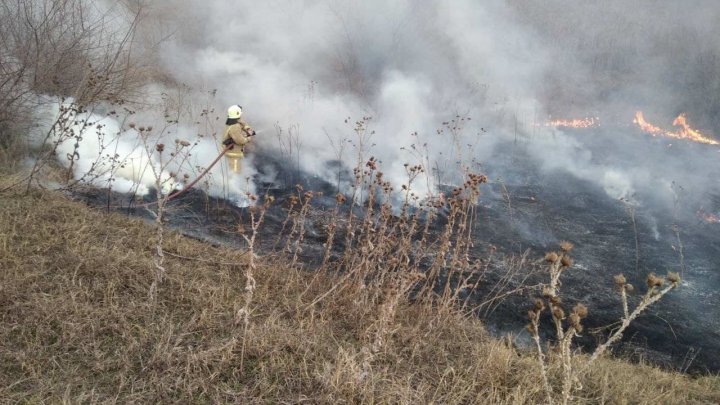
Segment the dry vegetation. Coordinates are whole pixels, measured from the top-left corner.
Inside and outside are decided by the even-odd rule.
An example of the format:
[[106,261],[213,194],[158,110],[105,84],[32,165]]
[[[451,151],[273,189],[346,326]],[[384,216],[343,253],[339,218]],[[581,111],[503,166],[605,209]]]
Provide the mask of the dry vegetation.
[[[119,109],[129,111],[122,106],[128,101],[141,99],[139,90],[147,81],[150,70],[143,58],[145,50],[133,46],[142,8],[133,8],[96,0],[0,0],[0,173],[15,173],[20,170],[29,170],[24,179],[30,181],[53,157],[58,144],[52,145],[53,130],[67,130],[68,113],[86,111],[95,103],[105,102],[117,105]],[[66,109],[59,117],[46,117],[38,113],[58,99],[63,99]],[[28,142],[28,136],[40,121],[46,121],[51,130],[32,143]],[[22,166],[26,163],[22,158],[26,157],[34,152],[35,163],[31,169]]]
[[553,69],[546,72],[543,85],[543,97],[555,114],[585,113],[596,109],[610,98],[613,103],[625,102],[631,105],[647,105],[671,115],[678,109],[690,112],[694,121],[715,133],[720,129],[720,116],[716,112],[720,107],[720,48],[716,39],[720,31],[718,25],[710,22],[716,19],[717,10],[710,6],[712,2],[690,6],[683,3],[659,3],[651,1],[606,0],[601,2],[574,2],[566,0],[509,0],[508,3],[525,26],[552,43]]
[[[530,319],[537,348],[518,349],[506,341],[490,337],[459,294],[475,289],[489,270],[473,253],[472,228],[477,221],[474,202],[486,177],[463,170],[467,181],[448,196],[423,201],[409,190],[425,167],[406,166],[408,182],[396,191],[384,178],[377,160],[358,156],[353,196],[337,195],[337,206],[326,212],[325,247],[318,271],[306,272],[300,260],[313,193],[302,189],[291,199],[287,219],[272,256],[257,256],[256,237],[271,200],[260,200],[236,235],[250,247],[242,251],[210,246],[164,230],[163,209],[170,196],[159,191],[155,225],[93,210],[56,192],[40,191],[31,180],[55,159],[49,133],[29,173],[16,174],[29,150],[22,136],[32,123],[32,110],[38,107],[36,93],[73,97],[72,112],[102,100],[123,105],[143,81],[144,74],[129,51],[142,8],[130,12],[130,24],[118,32],[105,15],[78,12],[93,1],[0,1],[0,21],[14,22],[0,27],[0,171],[0,275],[0,402],[16,403],[101,402],[378,403],[532,403],[560,401],[587,403],[720,403],[720,380],[716,377],[697,378],[575,352],[571,339],[582,330],[578,319],[558,315],[555,293],[546,296],[561,344],[550,345],[539,337],[541,308],[536,307]],[[490,305],[513,291],[509,281],[517,274],[511,269],[484,302]],[[560,270],[571,266],[560,255],[550,265],[551,286],[557,286]],[[629,312],[623,285],[618,280],[627,323],[638,314]],[[427,225],[442,214],[443,227],[432,235]],[[147,141],[144,145],[148,156],[165,148]],[[69,132],[62,113],[52,130]],[[367,126],[363,118],[355,128],[361,142]],[[154,186],[162,190],[162,159]],[[398,192],[405,201],[392,205]]]
[[[245,273],[250,257],[241,251],[213,247],[173,234],[164,235],[166,277],[154,301],[148,299],[148,288],[154,281],[155,229],[142,221],[99,213],[50,192],[35,192],[28,195],[0,195],[0,303],[0,395],[6,402],[279,402],[484,403],[537,403],[546,399],[536,357],[487,336],[480,322],[447,307],[409,303],[403,296],[381,293],[376,301],[363,300],[364,288],[345,289],[342,294],[325,294],[338,278],[331,275],[312,275],[283,263],[260,258],[254,262],[254,288],[247,327],[238,315],[247,298]],[[600,358],[581,380],[582,388],[574,394],[576,402],[603,403],[717,403],[720,399],[720,381],[715,377],[693,378],[640,365]],[[560,363],[550,351],[548,361],[550,383],[559,387],[562,372]],[[389,320],[386,297],[394,297],[394,315]],[[377,347],[378,330],[384,330],[383,345]],[[324,295],[318,305],[308,305]]]

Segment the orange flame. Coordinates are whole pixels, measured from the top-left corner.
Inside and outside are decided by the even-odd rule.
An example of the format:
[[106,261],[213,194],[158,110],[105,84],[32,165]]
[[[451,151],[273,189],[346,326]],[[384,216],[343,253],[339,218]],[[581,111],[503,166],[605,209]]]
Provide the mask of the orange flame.
[[719,223],[720,223],[720,217],[711,213],[706,212],[702,209],[697,212],[697,213],[699,217],[705,221],[705,222],[714,224]]
[[577,119],[560,119],[552,120],[548,121],[543,124],[545,127],[570,128],[584,128],[599,127],[599,118],[595,117],[587,117],[589,118]]
[[673,125],[683,127],[679,130],[678,134],[681,138],[685,139],[689,139],[698,142],[714,145],[720,144],[720,142],[703,135],[699,131],[695,130],[688,125],[686,119],[685,114],[681,114],[673,121]]
[[680,127],[680,129],[676,132],[664,130],[649,123],[645,119],[641,111],[637,111],[633,122],[639,126],[643,131],[654,136],[664,136],[676,139],[682,139],[712,145],[720,145],[720,142],[706,136],[688,125],[685,114],[680,114],[673,122],[673,126]]
[[633,122],[639,126],[643,131],[651,134],[654,136],[661,135],[665,135],[667,132],[653,125],[648,123],[645,119],[643,114],[641,111],[637,111]]

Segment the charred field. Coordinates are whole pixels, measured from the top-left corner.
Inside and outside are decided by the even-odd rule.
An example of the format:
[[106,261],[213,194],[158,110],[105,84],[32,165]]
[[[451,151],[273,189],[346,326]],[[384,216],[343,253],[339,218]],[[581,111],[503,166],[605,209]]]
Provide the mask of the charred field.
[[[548,403],[720,403],[720,40],[720,4],[715,0],[686,2],[529,0],[429,2],[365,0],[240,2],[242,24],[213,24],[228,19],[228,2],[183,0],[118,2],[86,0],[16,0],[0,6],[0,378],[0,403]],[[228,137],[245,152],[245,157],[227,161]]]
[[[524,150],[533,146],[533,139],[528,137],[497,146],[496,159],[483,165],[490,180],[481,190],[472,231],[473,246],[470,256],[484,266],[483,274],[469,278],[474,288],[467,288],[454,279],[442,281],[462,290],[458,295],[462,304],[485,322],[489,330],[498,335],[509,335],[519,347],[530,345],[530,335],[524,330],[526,309],[539,293],[537,286],[546,280],[541,265],[543,253],[556,248],[561,240],[573,242],[575,264],[561,285],[564,302],[583,303],[590,309],[586,331],[578,341],[587,351],[602,342],[623,315],[620,300],[612,281],[613,275],[622,273],[642,292],[647,273],[680,272],[682,285],[632,324],[615,350],[620,356],[678,371],[701,374],[720,372],[720,305],[718,261],[720,257],[720,226],[701,214],[720,212],[720,194],[708,188],[698,197],[698,189],[678,187],[688,196],[677,197],[674,204],[651,202],[641,196],[634,200],[613,198],[594,181],[577,177],[565,170],[543,170]],[[310,272],[322,263],[330,213],[336,205],[337,186],[310,174],[291,169],[279,157],[259,152],[257,158],[276,175],[275,182],[258,184],[259,194],[272,195],[275,201],[268,210],[258,235],[258,249],[264,256],[282,255],[290,251],[288,209],[292,197],[312,190],[313,197],[304,220],[304,236],[300,244],[298,264]],[[247,230],[250,219],[249,210],[193,190],[172,203],[168,209],[167,224],[187,235],[217,245],[245,247],[241,234]],[[667,160],[654,163],[659,167],[671,168],[680,164],[672,156],[685,156],[689,152],[712,156],[718,152],[692,144],[669,145],[666,140],[645,137],[627,128],[595,129],[569,132],[589,148],[596,144],[616,143],[631,146],[608,154],[598,153],[592,157],[599,164],[633,164],[633,146],[648,153],[668,156]],[[151,218],[145,210],[127,205],[127,197],[94,191],[88,191],[76,196],[99,208],[108,204],[129,215]],[[341,258],[344,248],[343,237],[336,237],[332,249],[332,259]],[[441,232],[445,219],[441,214],[429,228],[435,233]],[[366,207],[359,204],[353,211],[360,218]],[[339,217],[348,216],[345,207]]]

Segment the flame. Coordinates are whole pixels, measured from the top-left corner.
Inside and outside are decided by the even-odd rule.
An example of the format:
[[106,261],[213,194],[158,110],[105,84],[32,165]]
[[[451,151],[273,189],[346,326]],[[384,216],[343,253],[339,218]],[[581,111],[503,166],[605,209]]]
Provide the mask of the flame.
[[544,123],[543,126],[547,127],[568,128],[584,128],[599,127],[599,118],[595,117],[587,117],[589,118],[577,119],[561,119],[551,120]]
[[685,114],[680,114],[673,122],[673,126],[680,127],[676,132],[664,130],[651,124],[646,121],[642,112],[637,110],[633,122],[639,126],[643,131],[654,136],[664,136],[676,139],[682,139],[712,145],[720,145],[720,142],[706,136],[689,126]]
[[697,142],[709,144],[714,145],[719,145],[720,142],[703,135],[699,131],[695,130],[688,125],[686,119],[685,114],[681,114],[673,121],[673,125],[683,127],[679,130],[678,135],[683,139],[689,139]]
[[715,224],[720,223],[720,217],[711,213],[706,212],[702,209],[697,212],[698,216],[706,222],[709,223]]
[[639,126],[643,131],[651,134],[654,136],[661,135],[665,135],[666,131],[663,130],[658,127],[654,126],[646,121],[642,112],[637,110],[634,121],[633,122]]

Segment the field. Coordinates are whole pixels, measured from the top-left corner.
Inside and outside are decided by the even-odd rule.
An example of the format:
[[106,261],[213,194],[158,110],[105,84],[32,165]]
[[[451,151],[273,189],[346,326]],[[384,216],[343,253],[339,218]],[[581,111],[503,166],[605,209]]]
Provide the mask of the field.
[[[339,279],[331,275],[314,275],[262,257],[255,258],[255,287],[245,327],[246,279],[249,255],[242,251],[213,247],[173,233],[165,235],[165,279],[152,300],[148,291],[155,277],[155,229],[147,223],[120,215],[99,213],[53,192],[35,191],[27,195],[5,193],[0,196],[0,253],[2,314],[0,324],[0,396],[4,402],[72,402],[101,403],[115,402],[366,403],[537,403],[546,398],[535,355],[488,336],[480,322],[451,309],[410,302],[400,297],[388,306],[387,294],[374,294],[362,289],[345,288],[341,294],[326,294]],[[580,380],[572,400],[579,403],[717,403],[720,399],[720,380],[716,377],[694,378],[616,359],[600,359]],[[551,361],[548,372],[551,384],[560,386],[560,362]],[[577,355],[573,360],[580,366],[587,358]]]

